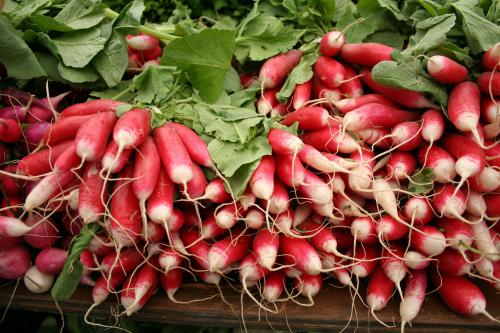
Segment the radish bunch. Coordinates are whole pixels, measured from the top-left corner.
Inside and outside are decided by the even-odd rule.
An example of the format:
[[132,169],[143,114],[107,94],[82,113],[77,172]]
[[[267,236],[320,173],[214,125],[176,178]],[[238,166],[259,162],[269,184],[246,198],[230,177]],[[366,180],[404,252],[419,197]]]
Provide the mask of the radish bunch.
[[[483,59],[484,73],[472,82],[466,68],[443,55],[429,58],[427,66],[428,75],[449,87],[448,122],[438,107],[425,94],[382,85],[372,78],[372,67],[391,58],[393,47],[375,43],[346,44],[342,33],[334,30],[322,37],[312,79],[297,85],[289,103],[280,103],[276,94],[304,55],[294,49],[265,61],[258,76],[262,90],[255,103],[258,113],[272,116],[282,125],[268,130],[267,137],[272,153],[260,159],[243,194],[238,197],[228,191],[227,181],[218,171],[205,141],[192,129],[175,121],[152,122],[153,113],[145,108],[132,108],[122,114],[124,103],[105,98],[68,106],[44,131],[39,148],[11,165],[2,175],[2,187],[5,195],[0,222],[0,279],[25,278],[26,287],[35,292],[47,291],[63,267],[68,242],[85,224],[97,223],[102,227],[79,256],[84,271],[80,283],[93,285],[93,307],[117,293],[125,314],[130,315],[142,308],[161,285],[172,302],[184,302],[174,297],[189,272],[205,283],[219,285],[225,277],[236,272],[243,290],[262,310],[275,311],[271,303],[292,300],[306,306],[312,305],[327,276],[359,293],[359,279],[367,279],[366,304],[374,317],[394,296],[400,303],[401,326],[416,318],[427,292],[428,277],[450,308],[463,315],[488,314],[484,294],[469,278],[478,277],[498,289],[500,285],[500,172],[498,87],[498,51],[485,52]],[[146,35],[128,36],[129,62],[134,69],[156,62],[162,50],[157,39]],[[31,268],[32,257],[22,242],[40,250]],[[254,79],[243,73],[240,81],[245,87]],[[283,128],[298,124],[297,136]]]

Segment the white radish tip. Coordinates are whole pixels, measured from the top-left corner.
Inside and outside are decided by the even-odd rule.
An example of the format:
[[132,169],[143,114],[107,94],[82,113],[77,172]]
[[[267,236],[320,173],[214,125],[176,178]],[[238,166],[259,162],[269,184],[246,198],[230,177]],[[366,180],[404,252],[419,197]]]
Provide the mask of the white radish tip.
[[263,295],[264,299],[265,299],[270,302],[275,302],[279,297],[281,292],[280,288],[275,287],[271,286],[265,286],[264,288]]
[[222,211],[216,214],[216,224],[221,228],[226,229],[230,229],[236,222],[235,216],[232,213],[224,211]]
[[188,182],[192,180],[193,176],[193,171],[191,166],[183,165],[181,166],[177,166],[172,170],[171,177],[173,182],[177,184],[183,184]]
[[156,206],[148,210],[148,215],[152,222],[159,223],[159,224],[164,222],[162,221],[167,221],[171,218],[172,214],[172,208],[166,205],[156,205]]
[[372,311],[376,311],[381,310],[384,306],[384,300],[379,296],[374,295],[372,294],[368,294],[366,298],[367,305],[369,306]]
[[228,257],[224,254],[217,251],[211,250],[208,255],[208,259],[209,269],[210,272],[217,272],[221,270],[225,266],[224,264],[227,258]]
[[38,293],[39,294],[47,292],[52,287],[54,280],[54,275],[44,273],[39,270],[36,266],[31,266],[26,272],[24,276],[24,283],[27,289],[34,293]]
[[94,144],[86,140],[79,140],[76,144],[76,151],[77,155],[86,161],[91,161],[95,160],[95,151],[90,147]]
[[363,278],[367,276],[368,274],[366,268],[360,265],[354,265],[351,270],[352,274],[353,274],[358,277]]
[[257,104],[257,109],[260,114],[266,115],[271,112],[272,108],[272,106],[268,101],[261,97],[258,101]]
[[342,32],[338,31],[333,31],[329,33],[327,38],[328,45],[332,47],[333,48],[339,48],[343,46],[345,39],[344,35]]
[[445,65],[444,62],[444,57],[437,55],[438,56],[434,56],[430,57],[427,63],[427,69],[430,74],[434,74],[438,73],[443,70]]
[[79,205],[79,207],[78,212],[80,216],[85,224],[96,222],[100,219],[99,218],[97,214],[89,207],[86,207],[82,205]]
[[263,246],[259,248],[258,252],[259,254],[257,258],[259,264],[264,268],[271,270],[276,260],[277,255],[277,251],[274,247],[268,246]]
[[323,244],[323,245],[325,252],[330,253],[336,253],[337,251],[337,241],[333,239],[330,239],[325,242],[327,244]]
[[438,233],[440,234],[436,234],[428,235],[428,237],[425,237],[423,241],[424,242],[423,247],[427,253],[427,254],[435,256],[440,254],[445,250],[446,244],[446,239],[442,233]]
[[259,179],[254,182],[251,186],[252,192],[257,198],[264,200],[269,200],[271,197],[273,193],[274,189],[274,184],[273,184],[268,181],[264,179]]
[[253,210],[246,215],[245,219],[247,226],[253,229],[259,229],[264,223],[265,222],[263,214],[259,211]]
[[322,267],[321,261],[319,257],[320,256],[313,255],[315,256],[309,256],[305,265],[306,271],[307,274],[314,275],[320,274]]

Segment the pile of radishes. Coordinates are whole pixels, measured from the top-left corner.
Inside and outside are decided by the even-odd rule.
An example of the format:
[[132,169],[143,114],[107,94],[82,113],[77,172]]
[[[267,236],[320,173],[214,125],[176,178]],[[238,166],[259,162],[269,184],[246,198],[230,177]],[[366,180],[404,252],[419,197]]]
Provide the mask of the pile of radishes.
[[[0,141],[11,143],[21,139],[19,122],[42,114],[29,115],[35,106],[46,111],[43,121],[54,120],[34,143],[39,148],[9,166],[1,175],[4,202],[0,222],[0,279],[24,278],[27,288],[35,292],[48,291],[64,264],[68,242],[84,224],[99,223],[102,227],[79,257],[84,269],[82,283],[93,285],[93,306],[102,303],[110,294],[118,293],[127,316],[141,309],[161,285],[172,302],[186,275],[191,275],[204,282],[219,285],[225,276],[238,272],[242,288],[263,310],[277,312],[276,302],[291,301],[312,306],[328,275],[359,293],[360,278],[369,280],[365,301],[372,314],[384,308],[392,296],[401,300],[400,313],[402,325],[416,318],[428,289],[428,277],[450,309],[464,315],[487,314],[484,294],[470,278],[482,279],[500,290],[500,144],[500,110],[497,98],[500,92],[500,43],[484,54],[482,64],[485,71],[475,82],[468,80],[467,69],[449,58],[433,55],[426,64],[429,75],[449,88],[448,117],[424,94],[380,85],[372,79],[371,68],[381,61],[390,60],[393,48],[376,43],[344,44],[343,34],[334,30],[323,37],[312,80],[296,86],[291,102],[281,105],[275,95],[303,55],[296,49],[267,60],[262,66],[258,77],[263,90],[256,103],[258,112],[273,115],[283,126],[298,123],[299,136],[278,128],[271,129],[267,135],[273,154],[262,158],[242,197],[234,198],[208,152],[207,144],[190,128],[171,121],[152,129],[150,110],[134,108],[118,116],[116,111],[125,103],[103,99],[76,104],[56,113],[58,99],[36,100],[17,97],[21,104],[2,112]],[[156,38],[142,35],[128,37],[130,66],[141,68],[157,60],[162,50]],[[25,244],[39,250],[34,264]],[[410,191],[411,184],[430,188],[426,191]],[[212,170],[218,177],[208,180],[206,170]],[[432,170],[432,179],[418,176]],[[246,85],[250,78],[242,73],[242,85]],[[12,126],[5,114],[14,115]],[[20,94],[11,90],[4,95]]]
[[128,51],[128,71],[141,71],[151,65],[159,65],[162,52],[162,48],[159,41],[156,37],[140,33],[137,35],[127,35],[126,39]]

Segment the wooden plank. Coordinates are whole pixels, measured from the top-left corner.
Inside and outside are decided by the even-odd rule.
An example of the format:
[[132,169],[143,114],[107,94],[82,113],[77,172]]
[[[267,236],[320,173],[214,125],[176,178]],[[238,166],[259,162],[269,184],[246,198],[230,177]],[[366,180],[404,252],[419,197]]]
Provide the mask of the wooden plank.
[[[315,297],[315,305],[311,307],[304,307],[289,301],[281,305],[279,313],[267,313],[263,311],[247,297],[244,297],[244,321],[247,329],[287,329],[288,325],[292,331],[306,330],[322,330],[337,331],[347,326],[349,332],[357,328],[357,332],[395,332],[399,330],[398,322],[398,298],[396,294],[386,309],[377,314],[386,323],[394,322],[397,327],[389,330],[368,317],[368,310],[358,301],[356,302],[357,318],[351,315],[351,297],[346,289],[330,286]],[[176,304],[170,301],[163,292],[157,292],[144,308],[131,318],[135,320],[207,326],[232,327],[242,327],[240,304],[241,300],[240,294],[226,286],[222,290],[227,304],[221,300],[215,287],[202,284],[186,284],[176,294],[177,300],[184,301],[206,298],[216,294],[216,297],[207,301],[184,304]],[[455,314],[446,308],[437,295],[433,294],[427,297],[422,310],[409,332],[428,332],[432,328],[432,333],[479,332],[500,332],[500,325],[480,316],[466,318]],[[14,308],[32,311],[59,312],[48,294],[34,295],[21,286],[17,290],[10,306]],[[80,287],[71,300],[59,303],[64,313],[84,314],[91,304],[90,287]],[[103,319],[109,319],[111,307],[116,309],[116,299],[113,298],[93,310],[92,316]],[[495,316],[500,316],[500,299],[490,288],[487,293],[488,297],[488,310]],[[13,285],[0,287],[0,307],[6,307],[13,291]],[[304,299],[298,299],[302,302],[308,302]]]

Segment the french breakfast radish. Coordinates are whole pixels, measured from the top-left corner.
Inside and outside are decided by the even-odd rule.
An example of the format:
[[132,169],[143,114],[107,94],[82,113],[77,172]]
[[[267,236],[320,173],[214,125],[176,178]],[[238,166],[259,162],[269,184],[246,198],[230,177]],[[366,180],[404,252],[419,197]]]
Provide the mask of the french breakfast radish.
[[292,50],[281,54],[267,60],[262,66],[259,73],[259,80],[264,88],[273,88],[278,86],[286,77],[300,61],[302,56],[302,52],[298,50]]
[[442,83],[447,84],[457,84],[461,82],[466,80],[468,73],[467,68],[447,57],[439,55],[436,55],[429,58],[427,62],[427,70],[430,75],[436,80]]
[[378,43],[353,43],[351,44],[347,43],[342,46],[340,51],[340,55],[343,60],[352,64],[367,66],[372,67],[378,63],[382,61],[388,61],[392,60],[391,53],[397,50],[392,47]]
[[104,112],[93,116],[79,128],[75,138],[76,154],[86,161],[95,161],[99,159],[104,155],[108,139],[116,122],[116,117],[114,113],[110,112]]

